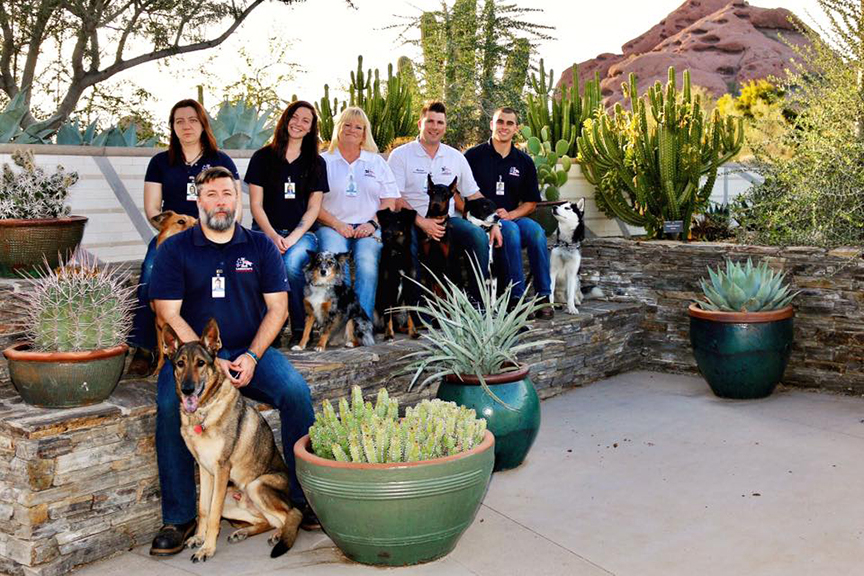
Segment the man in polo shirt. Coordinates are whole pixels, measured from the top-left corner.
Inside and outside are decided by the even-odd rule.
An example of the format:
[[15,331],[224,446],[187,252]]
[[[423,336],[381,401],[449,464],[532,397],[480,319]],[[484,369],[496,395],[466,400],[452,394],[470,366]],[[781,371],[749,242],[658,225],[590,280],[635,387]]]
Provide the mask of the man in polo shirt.
[[[157,252],[149,293],[161,321],[170,324],[183,342],[196,340],[209,319],[214,317],[219,325],[223,348],[218,361],[227,378],[247,397],[272,405],[280,410],[281,434],[285,459],[291,472],[291,499],[304,514],[304,524],[307,529],[317,527],[317,520],[306,502],[295,472],[293,446],[314,421],[310,392],[303,378],[280,352],[270,346],[287,318],[287,277],[282,259],[274,244],[262,233],[247,230],[234,222],[238,196],[235,177],[224,167],[212,167],[196,178],[199,221],[196,226],[166,240]],[[162,513],[164,525],[153,541],[150,553],[154,555],[172,555],[182,550],[185,541],[195,530],[197,509],[193,459],[180,434],[179,400],[176,395],[172,364],[167,361],[158,376],[157,392],[156,451],[162,497]]]
[[[418,250],[418,232],[438,241],[445,232],[443,218],[435,219],[426,218],[429,201],[427,193],[427,176],[431,175],[434,183],[448,185],[456,178],[459,196],[471,199],[480,197],[480,192],[465,157],[457,150],[441,142],[446,130],[446,109],[444,103],[433,101],[424,105],[418,121],[419,135],[417,139],[392,150],[387,162],[394,174],[401,196],[396,203],[397,209],[410,208],[417,211],[412,237],[411,251],[415,262],[415,270],[420,274]],[[450,212],[450,230],[452,241],[458,246],[473,254],[484,274],[488,272],[488,246],[491,241],[499,248],[502,243],[501,232],[496,225],[489,236],[479,227],[458,216],[451,199]]]
[[[491,123],[492,136],[490,140],[468,150],[465,155],[482,194],[496,203],[500,218],[509,279],[514,284],[511,296],[516,300],[526,291],[521,252],[524,246],[527,250],[536,294],[548,303],[551,291],[550,262],[545,233],[540,224],[526,217],[534,211],[540,198],[536,169],[530,157],[514,146],[512,141],[519,127],[516,110],[504,106],[495,111]],[[542,318],[552,318],[553,309],[549,306],[540,309],[537,314]]]

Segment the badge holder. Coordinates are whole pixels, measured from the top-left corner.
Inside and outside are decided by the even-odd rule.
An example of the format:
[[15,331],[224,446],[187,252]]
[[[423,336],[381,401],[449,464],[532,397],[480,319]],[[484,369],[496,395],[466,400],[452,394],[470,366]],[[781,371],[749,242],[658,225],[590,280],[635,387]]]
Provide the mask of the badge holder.
[[292,200],[296,199],[296,183],[292,182],[290,178],[284,183],[284,200]]
[[357,197],[358,193],[357,184],[354,177],[353,172],[349,174],[348,182],[346,188],[346,197]]
[[217,275],[211,278],[211,294],[212,298],[226,298],[226,292],[225,277],[221,276],[217,271]]
[[186,201],[197,201],[197,190],[196,186],[194,182],[188,182],[186,190]]
[[496,183],[496,195],[499,196],[504,196],[505,194],[505,184],[503,181],[502,177],[499,176],[499,180]]

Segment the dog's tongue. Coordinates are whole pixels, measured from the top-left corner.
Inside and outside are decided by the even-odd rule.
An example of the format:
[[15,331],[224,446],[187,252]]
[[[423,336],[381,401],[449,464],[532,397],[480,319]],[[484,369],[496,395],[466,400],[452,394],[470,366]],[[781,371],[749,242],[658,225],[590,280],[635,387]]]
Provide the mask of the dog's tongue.
[[199,399],[197,395],[190,395],[183,398],[183,407],[186,412],[191,413],[196,411],[198,407],[199,403]]

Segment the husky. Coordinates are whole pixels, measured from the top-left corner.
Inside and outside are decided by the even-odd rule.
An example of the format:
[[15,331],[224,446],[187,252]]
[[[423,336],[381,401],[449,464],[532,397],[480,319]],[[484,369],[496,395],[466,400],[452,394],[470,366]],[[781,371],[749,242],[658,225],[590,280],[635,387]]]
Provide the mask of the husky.
[[[584,211],[585,201],[583,197],[577,203],[569,202],[552,207],[552,213],[558,223],[557,241],[552,250],[550,266],[551,286],[550,303],[564,300],[569,314],[578,314],[577,306],[581,305],[584,297],[602,297],[604,293],[595,287],[586,287],[584,291],[581,286],[579,275],[581,264],[581,243],[585,237]],[[556,284],[563,293],[562,298],[558,298],[556,294]]]

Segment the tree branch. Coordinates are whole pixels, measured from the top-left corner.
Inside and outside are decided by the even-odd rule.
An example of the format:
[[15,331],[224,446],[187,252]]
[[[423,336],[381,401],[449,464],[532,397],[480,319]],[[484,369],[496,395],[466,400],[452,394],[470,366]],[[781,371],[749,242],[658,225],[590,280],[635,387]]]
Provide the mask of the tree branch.
[[14,37],[12,28],[9,19],[9,15],[4,7],[4,3],[0,2],[0,29],[2,29],[3,37],[2,54],[0,54],[0,87],[11,99],[18,92],[18,88],[11,70],[11,63],[14,46]]

